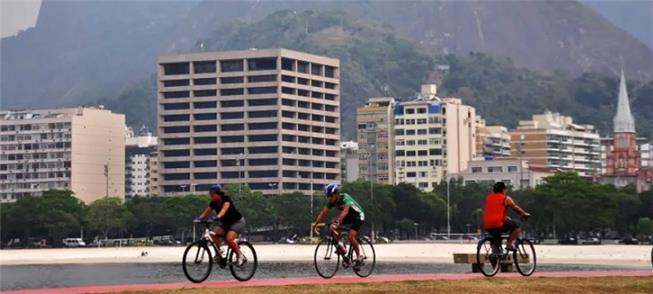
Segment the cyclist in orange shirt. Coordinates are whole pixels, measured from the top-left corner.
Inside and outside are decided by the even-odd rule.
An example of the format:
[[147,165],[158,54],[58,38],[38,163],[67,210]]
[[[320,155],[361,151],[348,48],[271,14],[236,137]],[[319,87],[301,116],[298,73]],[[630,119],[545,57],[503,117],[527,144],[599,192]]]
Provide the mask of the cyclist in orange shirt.
[[531,215],[515,203],[512,198],[505,194],[506,186],[503,182],[496,182],[493,188],[493,192],[488,195],[485,200],[485,204],[483,216],[484,229],[488,231],[491,235],[497,238],[504,232],[510,232],[507,247],[508,250],[514,250],[513,245],[514,240],[518,237],[521,232],[520,224],[507,216],[507,208],[511,208],[525,219],[526,219]]

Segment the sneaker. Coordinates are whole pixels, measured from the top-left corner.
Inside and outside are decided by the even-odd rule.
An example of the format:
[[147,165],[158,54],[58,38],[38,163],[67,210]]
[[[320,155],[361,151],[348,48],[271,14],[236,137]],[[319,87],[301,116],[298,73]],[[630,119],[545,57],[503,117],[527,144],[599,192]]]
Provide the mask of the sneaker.
[[237,257],[236,265],[240,267],[241,267],[245,264],[247,260],[245,256],[241,254],[241,255]]
[[355,259],[353,267],[354,270],[359,270],[362,265],[363,265],[365,258],[365,257],[361,255],[360,257],[359,255],[357,259]]

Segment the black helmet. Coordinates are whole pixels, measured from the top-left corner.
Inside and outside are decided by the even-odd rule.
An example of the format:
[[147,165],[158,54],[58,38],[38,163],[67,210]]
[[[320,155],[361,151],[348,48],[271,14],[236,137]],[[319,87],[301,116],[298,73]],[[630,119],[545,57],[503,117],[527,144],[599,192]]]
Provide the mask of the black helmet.
[[221,194],[222,190],[220,185],[215,185],[211,187],[210,186],[209,193],[215,193],[213,192],[220,194]]

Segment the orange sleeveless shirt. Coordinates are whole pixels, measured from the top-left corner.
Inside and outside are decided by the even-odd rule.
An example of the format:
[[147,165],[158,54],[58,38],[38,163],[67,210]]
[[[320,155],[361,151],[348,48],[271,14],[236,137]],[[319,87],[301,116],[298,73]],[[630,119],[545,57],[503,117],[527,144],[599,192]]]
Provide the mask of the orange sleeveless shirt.
[[484,229],[495,229],[503,227],[505,223],[506,217],[506,212],[507,208],[505,202],[508,196],[502,193],[495,193],[493,192],[488,195],[485,200],[485,204],[483,217]]

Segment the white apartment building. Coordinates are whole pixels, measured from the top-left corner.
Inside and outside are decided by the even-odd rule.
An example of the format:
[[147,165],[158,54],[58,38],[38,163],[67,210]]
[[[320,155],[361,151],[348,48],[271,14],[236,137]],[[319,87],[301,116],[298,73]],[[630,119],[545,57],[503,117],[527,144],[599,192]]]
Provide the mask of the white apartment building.
[[474,183],[485,183],[492,184],[499,181],[503,181],[506,185],[511,186],[515,189],[535,188],[537,186],[544,183],[544,178],[555,174],[555,170],[541,168],[529,167],[527,161],[506,157],[489,160],[478,159],[470,161],[467,170],[455,176],[462,177],[465,184]]
[[150,189],[150,184],[152,177],[150,167],[151,165],[150,160],[156,152],[157,142],[157,138],[148,133],[141,136],[133,136],[133,133],[128,131],[128,136],[126,139],[125,154],[125,196],[129,198],[136,197],[147,197],[153,195]]

